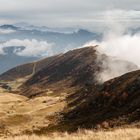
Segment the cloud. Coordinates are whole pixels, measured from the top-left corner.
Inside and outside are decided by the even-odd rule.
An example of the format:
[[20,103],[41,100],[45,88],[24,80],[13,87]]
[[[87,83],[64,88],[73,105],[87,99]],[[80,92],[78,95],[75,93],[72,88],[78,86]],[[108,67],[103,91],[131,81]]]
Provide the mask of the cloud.
[[[6,21],[8,24],[10,20],[11,21],[10,23],[23,21],[28,22],[32,24],[37,24],[41,25],[54,26],[64,27],[69,26],[79,26],[81,27],[95,30],[98,26],[98,30],[104,26],[104,19],[103,14],[109,12],[114,14],[116,9],[120,9],[120,15],[117,11],[118,16],[119,14],[119,19],[123,22],[127,22],[129,25],[128,20],[130,17],[133,18],[133,25],[139,25],[140,19],[139,13],[140,9],[139,4],[140,6],[140,1],[138,0],[123,0],[119,1],[113,0],[81,0],[40,0],[23,0],[25,1],[17,0],[0,0],[1,1],[0,10],[0,19],[4,19],[1,21]],[[2,22],[0,21],[0,23],[4,23]],[[127,23],[122,23],[125,24]]]
[[[123,35],[123,34],[118,36],[118,34],[109,34],[100,42],[94,40],[85,44],[84,46],[91,46],[100,45],[97,47],[97,51],[101,54],[105,54],[111,58],[109,59],[103,59],[100,57],[97,58],[97,61],[101,61],[102,63],[102,71],[96,75],[99,81],[106,81],[115,77],[117,77],[131,71],[136,70],[140,68],[140,54],[139,56],[140,50],[140,34],[131,35],[129,34]],[[119,60],[124,60],[124,62],[118,61]]]
[[117,36],[112,34],[112,37],[110,34],[109,38],[107,38],[101,42],[93,41],[90,42],[85,45],[97,45],[97,44],[99,45],[98,50],[99,52],[104,53],[110,56],[111,56],[125,60],[132,62],[136,64],[140,67],[140,54],[139,56],[140,50],[140,34],[130,35],[129,34],[125,35]]
[[8,41],[4,43],[1,43],[0,46],[0,54],[4,54],[3,55],[5,54],[4,49],[6,48],[15,47],[14,51],[12,52],[15,53],[15,54],[20,56],[33,57],[37,57],[48,56],[53,55],[53,53],[52,48],[54,44],[53,43],[49,43],[46,41],[37,41],[36,39],[28,40],[30,39],[21,40],[15,39],[13,39]]
[[98,10],[115,9],[119,9],[119,8],[127,10],[133,9],[137,10],[139,9],[140,1],[136,0],[121,0],[121,3],[120,1],[112,0],[85,0],[66,0],[35,0],[37,1],[31,0],[26,0],[22,1],[16,0],[1,0],[1,5],[0,7],[1,11],[6,11],[4,10],[11,11],[15,11],[19,10],[23,11],[30,10],[30,12],[32,7],[32,10],[38,10],[39,8],[40,12],[42,8],[42,10],[51,11],[61,11],[65,10],[68,11],[73,9],[73,10],[81,11],[83,10],[77,8],[81,7],[84,11],[87,10],[93,10],[91,9]]
[[[97,78],[104,82],[105,81],[115,77],[117,77],[128,72],[138,69],[139,66],[140,69],[140,54],[139,56],[140,48],[140,33],[139,33],[132,35],[127,32],[129,27],[132,25],[134,20],[139,20],[140,15],[140,11],[129,10],[131,11],[118,10],[115,10],[111,11],[107,11],[103,13],[102,14],[105,26],[108,28],[105,32],[104,30],[104,36],[102,40],[100,41],[94,40],[85,44],[84,46],[93,46],[98,45],[97,50],[100,54],[106,54],[107,56],[111,56],[109,60],[98,57],[99,60],[96,61],[102,61],[102,70],[101,72],[97,74]],[[123,63],[119,61],[114,61],[111,59],[119,60],[123,60],[126,62],[124,63]],[[128,21],[123,24],[121,23],[124,21]],[[138,67],[136,67],[137,64]],[[132,62],[130,63],[127,62]]]
[[7,29],[0,29],[0,34],[9,34],[17,31],[14,31],[16,30]]
[[5,54],[2,47],[0,45],[0,55],[4,55]]
[[[104,20],[104,23],[107,28],[106,32],[104,32],[104,36],[102,40],[99,42],[95,40],[92,41],[85,44],[86,45],[99,45],[99,47],[97,48],[100,53],[104,53],[110,56],[125,60],[130,61],[136,64],[140,67],[140,54],[139,56],[140,48],[140,34],[139,30],[136,34],[132,35],[128,33],[127,34],[128,29],[132,24],[134,20],[140,20],[140,11],[132,10],[123,10],[117,9],[112,11],[108,10],[103,13],[99,14],[102,15],[102,19]],[[122,21],[127,21],[126,24],[122,24]],[[129,24],[127,23],[128,21],[129,23]]]

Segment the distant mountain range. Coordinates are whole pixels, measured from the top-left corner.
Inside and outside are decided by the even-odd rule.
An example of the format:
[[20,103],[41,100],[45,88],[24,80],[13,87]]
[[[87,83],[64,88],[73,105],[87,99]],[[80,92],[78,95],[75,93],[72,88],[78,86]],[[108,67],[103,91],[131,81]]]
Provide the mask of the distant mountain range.
[[[39,59],[43,57],[54,55],[60,53],[65,52],[72,49],[77,48],[88,42],[92,40],[96,40],[98,41],[102,40],[104,34],[91,32],[90,31],[83,29],[78,29],[69,27],[67,28],[51,28],[44,26],[39,27],[39,26],[30,25],[26,23],[17,23],[12,25],[8,24],[2,25],[0,27],[0,64],[1,68],[0,69],[0,73],[2,73],[6,71],[11,68],[24,63],[31,62],[31,61]],[[43,44],[45,43],[54,44],[50,47],[51,53],[50,55],[47,50],[47,48],[44,52],[44,54],[46,50],[46,52],[45,56],[41,56],[41,54],[38,56],[31,54],[27,56],[22,55],[22,56],[17,55],[16,51],[14,51],[18,49],[16,48],[22,48],[19,51],[24,49],[25,45],[24,43],[20,44],[20,46],[18,42],[24,42],[24,40],[30,41],[34,40],[37,42],[44,41]],[[140,30],[139,28],[135,29],[129,29],[128,33],[132,34],[137,34]],[[14,45],[6,42],[13,40],[14,40]],[[39,44],[29,44],[35,46],[37,45],[39,48]],[[1,52],[1,48],[4,53],[3,55]]]
[[22,29],[27,30],[34,30],[47,31],[54,32],[67,33],[71,33],[77,30],[79,28],[74,27],[76,28],[72,27],[52,27],[54,28],[43,26],[39,26],[31,25],[27,23],[23,22],[21,22],[13,24],[14,26],[19,27]]
[[2,26],[1,24],[0,29],[6,29],[4,30],[8,29],[7,30],[9,29],[14,30],[18,30],[19,28],[13,25],[9,25],[5,24],[3,25]]
[[4,52],[6,51],[5,55],[1,54],[0,55],[0,65],[2,66],[0,70],[0,74],[1,73],[8,70],[8,69],[18,65],[21,64],[35,60],[40,58],[40,56],[36,56],[28,55],[28,57],[24,56],[20,56],[15,53],[15,49],[18,47],[22,47],[23,48],[25,46],[19,46],[17,43],[17,46],[12,46],[14,45],[9,46],[9,43],[7,47],[6,41],[7,42],[14,39],[21,41],[25,40],[26,39],[30,40],[34,39],[39,42],[42,41],[47,41],[48,43],[52,43],[54,44],[52,48],[51,46],[52,54],[56,54],[81,46],[85,43],[89,41],[94,39],[99,40],[101,40],[102,36],[102,35],[97,33],[93,33],[89,31],[83,29],[63,28],[55,28],[41,27],[30,25],[23,23],[18,23],[20,24],[10,25],[1,25],[0,28],[0,46],[1,48],[3,44],[4,46],[3,50]]

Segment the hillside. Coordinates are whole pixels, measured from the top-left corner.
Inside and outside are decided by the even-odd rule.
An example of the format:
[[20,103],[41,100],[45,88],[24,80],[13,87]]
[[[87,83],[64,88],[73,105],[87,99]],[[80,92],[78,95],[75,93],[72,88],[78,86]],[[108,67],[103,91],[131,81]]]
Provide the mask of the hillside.
[[11,69],[4,73],[0,75],[0,80],[3,81],[13,81],[20,78],[24,78],[28,76],[32,76],[34,74],[48,65],[55,59],[57,59],[58,56],[54,56],[52,57],[48,57],[48,58],[37,61],[31,63],[23,64],[25,65],[20,65]]
[[85,130],[79,130],[78,132],[69,134],[70,133],[64,132],[66,133],[53,133],[52,135],[42,136],[33,135],[29,136],[28,135],[20,136],[11,137],[4,139],[0,139],[3,140],[53,140],[51,139],[56,140],[94,140],[92,139],[97,140],[136,140],[140,139],[140,134],[139,136],[140,129],[138,128],[134,128],[128,129],[121,128],[111,131],[106,131],[100,130],[102,131]]
[[[98,76],[100,72],[101,74],[104,68],[109,71],[106,72],[113,77],[118,76],[127,72],[138,69],[137,68],[137,66],[133,63],[122,60],[120,60],[104,55],[106,54],[101,54],[96,51],[96,47],[99,47],[97,46],[93,47],[87,47],[73,50],[66,53],[46,58],[36,62],[30,63],[16,67],[0,75],[0,80],[5,82],[9,82],[11,86],[16,84],[17,86],[18,81],[23,81],[21,82],[20,82],[18,90],[21,90],[20,94],[25,96],[30,97],[41,95],[47,95],[48,91],[53,93],[51,94],[57,96],[64,95],[70,93],[74,93],[82,87],[85,87],[85,85],[96,83],[99,81]],[[111,68],[110,69],[110,65],[115,67]],[[120,70],[124,69],[124,71]],[[121,69],[120,68],[119,66],[121,66]]]
[[116,71],[120,71],[120,69],[119,65],[127,72],[132,71],[137,69],[137,66],[133,63],[122,60],[118,60],[111,57],[106,56],[105,54],[101,54],[96,51],[96,47],[99,47],[97,46],[93,47],[89,47],[73,50],[66,53],[60,55],[55,58],[48,60],[49,63],[46,63],[45,59],[43,62],[44,66],[41,70],[38,71],[21,86],[22,94],[23,95],[30,97],[35,96],[42,94],[47,91],[52,91],[53,95],[58,96],[62,94],[70,94],[74,93],[82,87],[85,87],[86,85],[98,83],[98,77],[99,73],[101,73],[104,67],[104,63],[109,63],[109,65],[106,65],[106,69],[109,69],[110,74],[110,70],[114,71],[114,70],[110,69],[110,66],[118,64],[115,70],[116,75],[112,75],[115,76],[119,76],[120,74],[124,74],[124,71],[117,73],[116,72]]
[[[16,67],[8,71],[0,76],[0,107],[1,105],[0,114],[0,135],[7,135],[30,134],[34,133],[37,134],[45,134],[49,132],[60,131],[75,131],[79,128],[87,129],[91,128],[98,129],[106,128],[104,129],[115,128],[118,126],[128,127],[135,126],[139,126],[139,107],[140,81],[140,70],[132,71],[138,68],[136,65],[130,62],[116,59],[97,52],[96,47],[89,47],[73,50],[66,53],[47,58],[41,60]],[[106,72],[112,74],[114,72],[114,68],[108,67],[117,63],[116,72],[121,71],[119,66],[123,66],[129,73],[123,75],[108,81],[101,83],[98,78],[105,68]],[[105,63],[110,64],[104,67]]]
[[55,122],[55,118],[56,114],[62,111],[65,105],[65,100],[64,102],[63,98],[53,97],[38,97],[34,99],[30,99],[30,101],[27,97],[11,93],[6,91],[1,88],[0,89],[0,139],[4,136],[9,136],[27,134],[29,131],[29,133],[33,133],[34,130],[40,130],[40,128],[46,127],[53,122]]
[[103,84],[99,85],[87,86],[87,88],[83,88],[83,89],[74,94],[69,96],[66,100],[68,105],[64,110],[63,114],[64,116],[60,124],[61,125],[56,126],[56,128],[62,130],[63,128],[66,130],[71,131],[75,130],[79,128],[95,128],[97,129],[106,128],[106,129],[115,127],[120,126],[129,126],[133,125],[138,127],[139,126],[140,126],[139,120],[140,121],[139,115],[140,111],[140,70],[132,72],[119,77],[108,81]]

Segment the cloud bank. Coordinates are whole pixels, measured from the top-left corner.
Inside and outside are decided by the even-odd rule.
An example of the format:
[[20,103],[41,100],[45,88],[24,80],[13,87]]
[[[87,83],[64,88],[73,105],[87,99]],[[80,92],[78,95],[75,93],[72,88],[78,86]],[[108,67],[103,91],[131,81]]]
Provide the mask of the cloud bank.
[[52,47],[55,45],[53,43],[49,43],[46,41],[37,41],[36,39],[28,40],[30,39],[21,40],[15,39],[11,39],[13,40],[10,40],[6,42],[0,44],[0,53],[1,55],[5,55],[5,53],[4,49],[7,48],[14,47],[15,49],[14,48],[13,53],[19,56],[34,57],[40,57],[53,55]]
[[[75,0],[23,0],[1,0],[0,11],[0,24],[5,23],[10,23],[19,22],[23,21],[28,22],[31,24],[44,25],[54,27],[74,26],[82,27],[90,29],[93,29],[93,27],[100,29],[104,26],[104,13],[108,13],[109,12],[113,14],[118,14],[118,18],[122,23],[123,24],[130,24],[128,21],[130,18],[133,19],[132,27],[133,26],[139,25],[140,21],[140,1],[138,0],[121,0],[121,2],[116,0]],[[116,9],[120,9],[120,12],[117,12]]]
[[16,30],[7,29],[0,29],[0,34],[9,34],[17,31],[14,31]]
[[126,60],[132,62],[136,64],[140,67],[140,34],[130,35],[129,34],[125,35],[118,36],[111,34],[113,35],[109,35],[107,39],[106,37],[103,41],[99,42],[98,42],[95,40],[90,42],[85,45],[85,46],[89,45],[93,46],[98,44],[100,46],[97,49],[99,52],[107,54],[107,55],[115,57],[121,59]]
[[[136,20],[140,13],[138,12],[132,11],[126,12],[121,10],[117,10],[113,12],[109,11],[105,13],[104,14],[104,20],[106,24],[107,28],[108,29],[104,32],[104,36],[101,42],[94,40],[89,42],[84,45],[85,46],[93,46],[98,45],[97,50],[100,54],[105,54],[108,56],[112,57],[112,59],[120,60],[124,60],[126,61],[125,65],[124,63],[119,63],[119,61],[105,60],[101,60],[101,58],[97,58],[103,63],[102,67],[102,71],[96,76],[103,81],[103,82],[115,77],[117,77],[131,71],[136,70],[137,70],[139,66],[140,69],[140,33],[133,34],[128,33],[128,29],[129,27],[127,23],[127,25],[121,24],[120,19],[121,18],[128,21],[129,23],[133,23],[133,18],[135,18]],[[131,62],[131,64],[128,63],[126,62]],[[126,14],[129,13],[128,15]],[[137,65],[138,67],[135,66]]]

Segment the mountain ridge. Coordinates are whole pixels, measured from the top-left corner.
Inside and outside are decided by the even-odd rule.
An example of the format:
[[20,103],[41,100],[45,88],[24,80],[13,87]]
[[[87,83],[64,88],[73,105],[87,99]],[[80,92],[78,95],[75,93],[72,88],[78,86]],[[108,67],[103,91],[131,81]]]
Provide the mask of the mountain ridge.
[[[109,59],[111,65],[115,63],[122,65],[128,69],[129,71],[127,72],[137,69],[136,65],[133,64],[129,62],[115,59],[111,57],[106,56],[105,54],[101,54],[96,51],[96,47],[99,47],[97,46],[90,46],[92,47],[88,47],[76,49],[69,51],[66,53],[57,55],[43,59],[42,60],[27,64],[19,66],[8,71],[0,76],[0,80],[5,81],[13,81],[17,79],[26,79],[26,81],[20,86],[20,90],[22,91],[21,95],[24,95],[30,97],[42,94],[48,90],[50,90],[55,93],[59,94],[60,93],[74,92],[81,87],[85,87],[86,84],[98,83],[97,76],[102,70],[104,62],[109,62]],[[100,60],[98,60],[98,57],[100,57]],[[105,68],[108,69],[108,66]],[[119,66],[117,69],[119,70]],[[27,79],[24,77],[28,77]]]
[[[81,48],[69,51],[66,53],[58,55],[16,67],[1,75],[0,76],[0,92],[1,94],[0,99],[1,111],[0,123],[3,125],[0,128],[0,134],[7,135],[7,133],[11,135],[32,134],[47,134],[50,132],[61,131],[76,132],[79,128],[88,129],[112,129],[118,127],[123,127],[140,126],[139,112],[140,104],[140,70],[134,71],[136,67],[134,64],[127,61],[117,60],[104,54],[101,54],[96,50],[98,46],[91,46],[89,47]],[[102,72],[103,61],[108,62],[108,60],[114,61],[121,65],[126,64],[125,68],[130,68],[128,73],[105,82],[100,83],[97,78],[99,73]],[[98,57],[101,58],[99,61]]]

